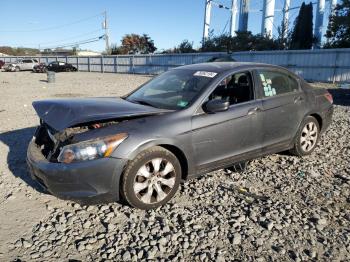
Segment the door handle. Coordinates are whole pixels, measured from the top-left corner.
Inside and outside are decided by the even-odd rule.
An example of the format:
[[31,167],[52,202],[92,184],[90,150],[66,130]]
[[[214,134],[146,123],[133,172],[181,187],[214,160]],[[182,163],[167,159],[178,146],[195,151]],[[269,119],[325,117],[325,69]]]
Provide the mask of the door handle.
[[261,108],[257,107],[254,108],[250,109],[249,108],[247,115],[252,115],[257,114],[260,110],[261,112]]
[[302,96],[298,96],[294,98],[294,103],[299,103],[297,102],[303,101],[303,97]]

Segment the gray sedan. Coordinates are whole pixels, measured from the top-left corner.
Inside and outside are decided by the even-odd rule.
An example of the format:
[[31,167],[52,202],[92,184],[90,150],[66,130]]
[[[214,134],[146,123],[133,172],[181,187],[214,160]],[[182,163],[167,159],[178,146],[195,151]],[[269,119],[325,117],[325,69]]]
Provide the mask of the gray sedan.
[[146,83],[125,97],[48,100],[34,102],[33,105],[40,119],[40,124],[33,139],[28,148],[27,160],[32,176],[49,192],[61,198],[72,199],[89,203],[94,202],[123,200],[132,206],[143,209],[155,208],[169,201],[176,192],[180,182],[211,171],[223,168],[240,169],[249,160],[269,154],[288,150],[298,156],[304,156],[312,153],[322,134],[330,124],[333,110],[332,97],[326,90],[313,88],[302,79],[284,68],[265,64],[226,62],[186,65],[166,72]]

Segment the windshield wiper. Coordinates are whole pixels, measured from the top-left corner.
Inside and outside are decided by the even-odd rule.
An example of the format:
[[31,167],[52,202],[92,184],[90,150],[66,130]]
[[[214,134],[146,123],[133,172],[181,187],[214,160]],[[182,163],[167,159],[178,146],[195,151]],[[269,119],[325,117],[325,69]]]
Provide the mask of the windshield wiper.
[[146,101],[142,100],[127,100],[130,102],[139,104],[153,107],[157,108],[157,107],[150,103]]

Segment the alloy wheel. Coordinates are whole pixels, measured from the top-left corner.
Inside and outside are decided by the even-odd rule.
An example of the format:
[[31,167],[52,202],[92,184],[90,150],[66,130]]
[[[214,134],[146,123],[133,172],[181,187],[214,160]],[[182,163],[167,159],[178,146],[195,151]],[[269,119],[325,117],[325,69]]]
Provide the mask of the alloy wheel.
[[175,174],[175,170],[173,164],[167,160],[163,158],[155,158],[140,167],[135,177],[133,188],[135,194],[139,200],[146,204],[152,204],[157,203],[163,200],[172,190],[175,185],[176,179]]
[[315,146],[317,141],[318,135],[318,129],[315,123],[313,122],[308,122],[304,127],[301,133],[300,142],[301,148],[306,152],[308,152],[312,150]]

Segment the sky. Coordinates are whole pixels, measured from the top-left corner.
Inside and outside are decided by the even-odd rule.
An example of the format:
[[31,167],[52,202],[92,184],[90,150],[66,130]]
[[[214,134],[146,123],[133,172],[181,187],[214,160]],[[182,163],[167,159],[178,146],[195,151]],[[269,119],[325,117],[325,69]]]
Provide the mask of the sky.
[[[127,33],[147,34],[153,39],[159,51],[173,47],[179,44],[182,40],[187,39],[194,44],[194,47],[199,47],[203,32],[205,0],[73,0],[48,1],[44,0],[26,1],[22,0],[14,1],[0,0],[1,8],[0,39],[0,46],[5,45],[17,47],[52,48],[65,44],[70,44],[76,42],[94,40],[105,33],[102,29],[103,17],[102,13],[106,10],[109,22],[110,42],[119,45],[122,37]],[[211,27],[216,35],[229,31],[230,11],[213,7],[212,12]],[[261,10],[263,0],[251,0],[248,24],[248,29],[254,33],[260,33],[262,14]],[[283,4],[284,0],[276,0],[274,30],[276,35],[277,27],[281,24]],[[99,51],[103,51],[105,47],[104,40],[80,45],[78,48]],[[303,0],[291,0],[291,7],[300,6]],[[294,9],[290,15],[292,24],[299,11]],[[229,7],[232,0],[215,0]],[[326,12],[325,21],[328,16]]]

